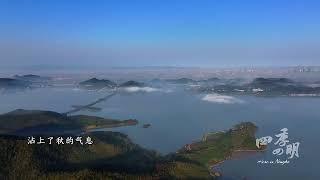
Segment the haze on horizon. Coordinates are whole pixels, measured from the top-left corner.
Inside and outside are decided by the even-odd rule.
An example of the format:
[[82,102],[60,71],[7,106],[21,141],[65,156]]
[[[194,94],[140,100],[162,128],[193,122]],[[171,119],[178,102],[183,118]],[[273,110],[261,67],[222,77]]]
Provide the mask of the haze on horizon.
[[1,0],[0,5],[0,39],[0,60],[2,68],[39,66],[48,67],[143,67],[148,66],[223,67],[262,66],[273,66],[320,65],[320,2],[315,0],[278,0],[260,1],[246,0],[242,1],[192,0],[159,0],[155,1],[141,0],[133,1],[129,0],[87,1],[83,0],[75,1],[52,1],[30,0],[26,1],[12,0]]

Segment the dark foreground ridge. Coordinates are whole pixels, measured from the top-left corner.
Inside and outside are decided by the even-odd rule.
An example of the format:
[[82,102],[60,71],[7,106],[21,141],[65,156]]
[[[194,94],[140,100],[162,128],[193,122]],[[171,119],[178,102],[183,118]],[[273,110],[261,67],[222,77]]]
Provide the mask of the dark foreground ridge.
[[[32,111],[18,110],[0,116],[0,129],[3,135],[0,135],[0,179],[111,179],[201,179],[215,179],[217,174],[212,172],[210,167],[227,158],[234,150],[257,150],[255,146],[255,135],[256,127],[251,123],[242,123],[227,131],[223,132],[206,134],[201,141],[187,145],[183,148],[174,153],[166,155],[162,155],[154,151],[143,148],[136,144],[132,143],[128,136],[117,132],[89,132],[81,135],[93,138],[94,144],[90,145],[70,144],[60,145],[54,144],[28,145],[26,136],[7,135],[8,128],[17,129],[39,124],[40,119],[47,123],[56,123],[68,124],[68,121],[76,122],[82,126],[92,125],[96,125],[103,121],[106,126],[104,118],[95,117],[82,115],[69,117],[58,113],[47,111]],[[120,121],[127,125],[133,123],[132,121]],[[119,121],[111,121],[110,119],[109,123],[114,124],[119,124]],[[11,120],[10,125],[4,125]],[[57,133],[55,137],[61,136]]]

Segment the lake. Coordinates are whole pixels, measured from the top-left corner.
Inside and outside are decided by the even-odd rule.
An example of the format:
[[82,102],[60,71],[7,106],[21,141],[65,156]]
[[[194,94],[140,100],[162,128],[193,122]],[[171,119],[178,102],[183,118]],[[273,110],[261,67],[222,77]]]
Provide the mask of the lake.
[[[266,152],[255,154],[235,160],[228,160],[219,167],[225,175],[223,179],[307,179],[319,179],[320,175],[318,162],[320,162],[320,146],[318,138],[320,125],[320,98],[312,97],[277,97],[269,98],[246,96],[235,97],[238,101],[205,101],[204,94],[197,94],[177,89],[171,91],[154,91],[142,93],[125,93],[116,95],[106,101],[100,103],[94,106],[102,108],[100,112],[95,112],[82,111],[77,114],[84,114],[123,119],[133,118],[139,120],[140,124],[134,127],[123,127],[112,129],[127,134],[136,143],[144,147],[156,150],[164,154],[175,151],[187,143],[201,139],[205,132],[225,130],[242,121],[250,121],[255,123],[259,128],[257,136],[273,136],[275,141],[275,135],[280,133],[280,129],[288,128],[290,142],[300,142],[299,153],[300,157],[291,159],[289,164],[284,165],[276,164],[257,164],[257,160],[267,160],[286,159],[287,155],[276,156],[271,153],[277,147],[273,144],[269,145]],[[63,112],[70,110],[72,105],[85,105],[108,94],[107,92],[86,91],[72,88],[43,88],[22,92],[1,94],[0,112],[4,113],[18,108],[48,110]],[[151,123],[151,128],[141,128],[144,123]]]

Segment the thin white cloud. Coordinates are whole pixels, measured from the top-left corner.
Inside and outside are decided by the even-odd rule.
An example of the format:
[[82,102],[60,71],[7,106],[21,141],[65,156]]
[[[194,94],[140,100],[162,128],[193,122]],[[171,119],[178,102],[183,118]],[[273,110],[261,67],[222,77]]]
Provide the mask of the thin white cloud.
[[149,87],[128,87],[123,89],[126,91],[129,92],[153,92],[160,91],[160,89]]
[[204,101],[212,102],[213,103],[226,104],[230,104],[243,103],[244,101],[234,97],[230,96],[215,94],[209,94],[205,95],[202,99]]

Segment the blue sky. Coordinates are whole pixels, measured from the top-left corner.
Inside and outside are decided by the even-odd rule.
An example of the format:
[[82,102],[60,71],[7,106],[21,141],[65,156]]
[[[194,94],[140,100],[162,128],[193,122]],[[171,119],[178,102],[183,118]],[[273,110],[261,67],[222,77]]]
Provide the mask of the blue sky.
[[94,0],[0,0],[0,36],[3,40],[0,44],[0,61],[9,66],[44,65],[52,66],[59,65],[72,66],[76,64],[80,66],[208,66],[214,67],[237,66],[275,66],[298,65],[320,65],[320,2],[315,0],[264,0],[244,0],[238,1],[232,0],[226,1],[216,0]]

